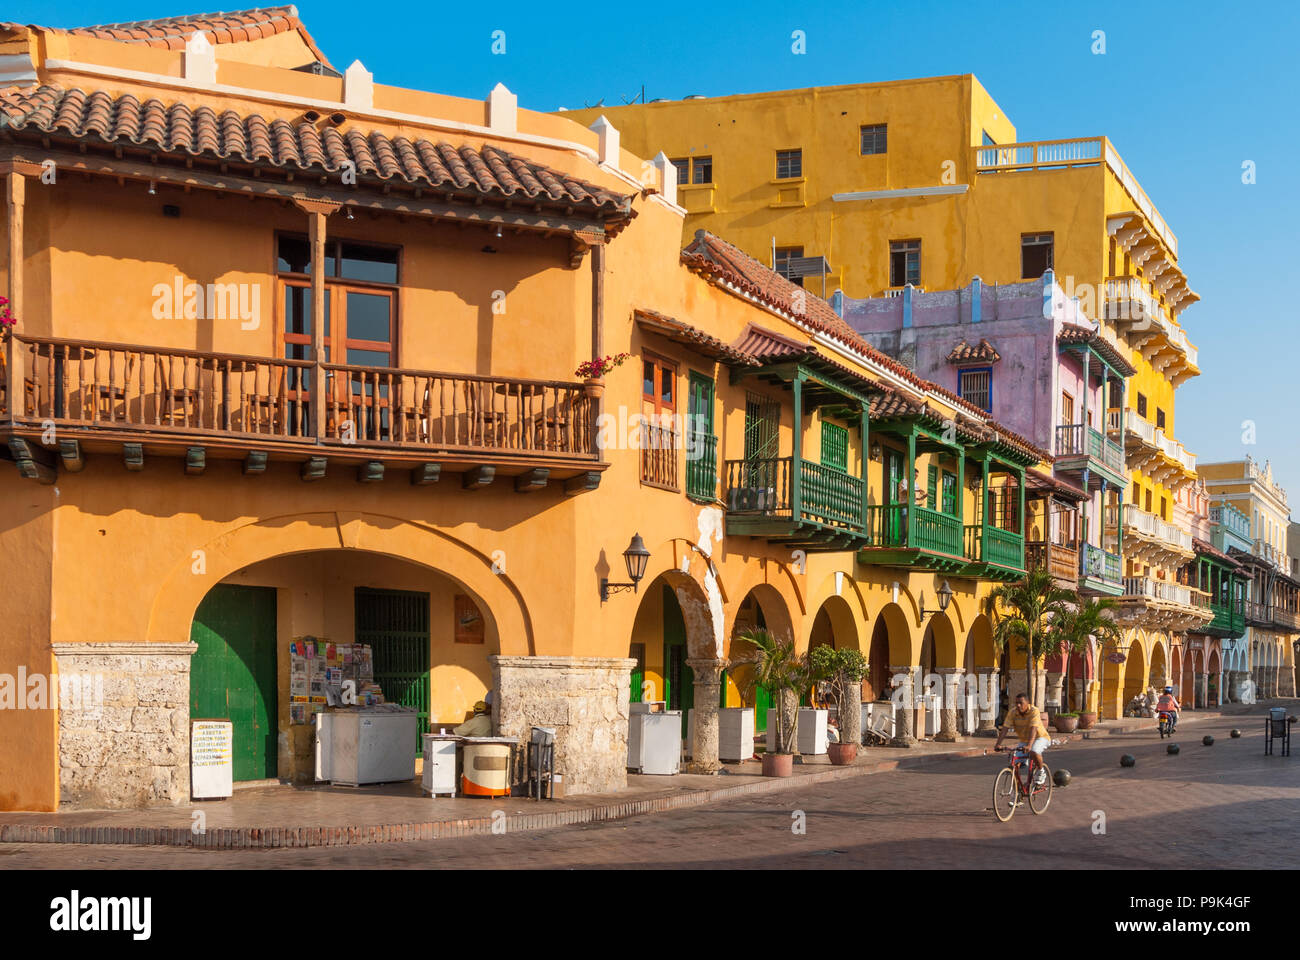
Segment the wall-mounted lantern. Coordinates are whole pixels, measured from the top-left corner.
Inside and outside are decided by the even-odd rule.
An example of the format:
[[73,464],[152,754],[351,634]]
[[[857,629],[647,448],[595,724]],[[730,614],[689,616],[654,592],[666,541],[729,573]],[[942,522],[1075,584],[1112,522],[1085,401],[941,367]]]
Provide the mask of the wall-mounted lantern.
[[636,592],[639,582],[644,576],[650,554],[638,533],[634,535],[623,555],[630,582],[622,583],[614,583],[605,578],[601,579],[601,602],[605,602],[611,594],[630,589]]
[[946,611],[952,599],[953,591],[946,579],[937,591],[939,606],[937,610],[926,610],[924,606],[924,599],[922,596],[922,604],[919,613],[920,617],[923,618],[934,613]]

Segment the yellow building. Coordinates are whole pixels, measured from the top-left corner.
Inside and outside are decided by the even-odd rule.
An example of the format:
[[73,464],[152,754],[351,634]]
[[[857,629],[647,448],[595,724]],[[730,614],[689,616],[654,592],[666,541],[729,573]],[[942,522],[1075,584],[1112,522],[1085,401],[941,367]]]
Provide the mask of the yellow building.
[[[621,147],[617,133],[522,109],[501,85],[480,102],[381,85],[358,63],[335,70],[290,7],[71,30],[5,25],[0,37],[12,84],[0,91],[0,171],[5,189],[2,282],[16,322],[4,331],[0,432],[10,466],[0,473],[0,563],[5,571],[5,626],[0,641],[1,809],[178,804],[189,800],[189,720],[221,716],[235,723],[235,780],[310,779],[316,691],[300,696],[291,652],[303,637],[373,646],[375,680],[431,728],[458,724],[489,690],[495,731],[525,740],[534,725],[556,729],[557,765],[571,793],[610,791],[626,784],[629,699],[659,699],[696,715],[683,734],[696,771],[718,771],[718,708],[761,704],[761,691],[736,686],[737,634],[759,625],[805,649],[823,642],[867,652],[872,695],[936,684],[939,690],[895,716],[897,740],[992,729],[999,690],[1024,653],[994,650],[987,597],[994,584],[1024,575],[1025,489],[1051,458],[965,401],[872,350],[821,300],[709,233],[680,248],[685,214],[674,202],[674,169]],[[85,698],[65,700],[61,681],[81,679]]]
[[[565,112],[565,116],[616,129],[634,153],[666,156],[678,167],[677,201],[684,210],[686,236],[701,228],[719,233],[815,293],[842,291],[849,297],[899,296],[907,286],[928,291],[959,290],[977,277],[989,285],[1039,278],[1047,269],[1137,370],[1121,396],[1111,395],[1105,409],[1088,411],[1094,446],[1110,440],[1126,449],[1129,483],[1122,503],[1107,507],[1102,541],[1123,547],[1125,583],[1121,604],[1129,642],[1140,639],[1150,683],[1158,687],[1171,677],[1170,651],[1180,633],[1208,620],[1206,596],[1176,580],[1194,555],[1187,518],[1175,516],[1175,504],[1195,479],[1195,458],[1175,438],[1175,388],[1199,372],[1198,355],[1178,321],[1183,310],[1198,299],[1178,264],[1178,239],[1106,137],[1019,143],[1015,125],[974,76],[964,75],[648,103]],[[1128,689],[1110,690],[1107,711],[1145,687],[1133,670]],[[1058,424],[1077,429],[1078,404],[1058,401]]]
[[1248,584],[1245,607],[1246,635],[1227,664],[1238,696],[1242,682],[1249,676],[1259,697],[1295,697],[1295,641],[1300,638],[1300,583],[1291,574],[1287,544],[1288,531],[1291,524],[1287,492],[1274,478],[1269,461],[1261,465],[1248,456],[1240,460],[1200,464],[1199,471],[1209,496],[1218,508],[1230,507],[1243,517],[1241,534],[1250,542],[1250,552],[1232,551],[1241,564]]

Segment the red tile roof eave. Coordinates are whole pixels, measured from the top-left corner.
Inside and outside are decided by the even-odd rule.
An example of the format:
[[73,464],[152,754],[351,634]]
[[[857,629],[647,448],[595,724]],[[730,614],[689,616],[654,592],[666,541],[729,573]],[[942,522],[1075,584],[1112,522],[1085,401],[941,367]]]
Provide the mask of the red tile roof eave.
[[[594,211],[614,227],[611,236],[634,216],[630,196],[617,194],[491,144],[476,148],[352,128],[305,131],[311,125],[224,110],[219,114],[205,105],[195,108],[180,102],[165,105],[156,96],[143,102],[131,95],[113,96],[104,91],[67,90],[47,84],[34,90],[15,86],[0,91],[0,131],[11,137],[18,133],[82,145],[100,145],[140,151],[148,155],[193,158],[294,172],[336,173],[342,158],[356,163],[358,180],[388,186],[398,182],[477,200],[489,195],[509,201]],[[217,144],[217,150],[199,145],[206,142]],[[152,127],[163,123],[161,133]]]
[[1240,568],[1242,565],[1238,560],[1217,549],[1210,543],[1197,538],[1193,538],[1193,547],[1195,552],[1201,554],[1213,557],[1235,568]]

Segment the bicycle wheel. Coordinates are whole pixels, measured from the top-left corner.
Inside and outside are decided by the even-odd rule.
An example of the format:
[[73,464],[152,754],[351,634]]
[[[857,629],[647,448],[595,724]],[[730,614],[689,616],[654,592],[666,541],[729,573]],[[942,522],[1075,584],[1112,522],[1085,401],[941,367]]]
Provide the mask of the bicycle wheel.
[[998,775],[996,779],[993,793],[993,807],[995,815],[1002,822],[1008,821],[1014,814],[1019,797],[1019,790],[1014,770],[1010,767],[1005,767]]
[[1051,799],[1054,785],[1051,771],[1046,763],[1042,763],[1041,769],[1046,777],[1042,785],[1032,787],[1029,799],[1029,805],[1034,814],[1041,814],[1047,809]]

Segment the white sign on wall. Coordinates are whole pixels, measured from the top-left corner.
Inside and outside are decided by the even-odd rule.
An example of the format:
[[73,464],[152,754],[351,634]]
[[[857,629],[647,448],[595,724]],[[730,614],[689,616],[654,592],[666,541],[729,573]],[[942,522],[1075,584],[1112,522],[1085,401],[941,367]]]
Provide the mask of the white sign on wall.
[[191,726],[191,799],[227,798],[233,795],[233,723],[227,720],[193,720]]

